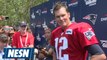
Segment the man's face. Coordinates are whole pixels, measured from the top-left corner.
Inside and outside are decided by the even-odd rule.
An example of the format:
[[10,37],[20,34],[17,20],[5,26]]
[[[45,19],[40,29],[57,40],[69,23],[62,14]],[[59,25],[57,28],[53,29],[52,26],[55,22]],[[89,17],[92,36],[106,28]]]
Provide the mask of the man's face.
[[62,6],[59,10],[55,11],[54,15],[55,13],[55,19],[58,24],[62,27],[67,27],[70,21],[70,13],[66,11],[67,10],[63,7]]
[[25,33],[27,28],[27,26],[20,26],[20,31],[23,33]]
[[48,29],[46,29],[45,32],[45,38],[49,40],[51,39],[51,31]]

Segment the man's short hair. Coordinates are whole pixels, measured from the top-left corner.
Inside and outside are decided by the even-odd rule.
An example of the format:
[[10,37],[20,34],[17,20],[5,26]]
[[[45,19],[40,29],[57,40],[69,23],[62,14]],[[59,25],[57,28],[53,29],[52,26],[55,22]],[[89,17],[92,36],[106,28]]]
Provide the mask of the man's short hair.
[[68,13],[69,11],[69,10],[65,2],[56,2],[54,6],[53,7],[53,16],[55,12],[56,11],[58,10],[62,7],[64,7]]
[[0,34],[0,42],[6,43],[8,40],[8,36],[4,34]]

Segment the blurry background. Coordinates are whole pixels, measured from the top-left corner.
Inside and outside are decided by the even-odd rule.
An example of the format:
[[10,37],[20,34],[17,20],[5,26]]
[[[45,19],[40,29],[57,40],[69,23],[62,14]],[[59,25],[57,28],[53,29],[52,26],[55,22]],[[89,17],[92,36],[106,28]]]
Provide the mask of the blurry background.
[[0,0],[0,16],[5,16],[9,17],[9,19],[5,21],[0,21],[0,25],[11,25],[9,26],[17,25],[19,21],[27,20],[25,21],[29,22],[29,16],[30,18],[29,13],[31,12],[29,12],[31,7],[38,5],[44,2],[49,1],[47,0]]

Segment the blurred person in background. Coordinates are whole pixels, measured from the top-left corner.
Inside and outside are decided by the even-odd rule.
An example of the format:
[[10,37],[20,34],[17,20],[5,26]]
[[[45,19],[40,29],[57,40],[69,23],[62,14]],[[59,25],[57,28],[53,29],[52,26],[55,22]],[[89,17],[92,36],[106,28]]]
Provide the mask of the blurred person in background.
[[15,32],[15,30],[11,25],[10,27],[10,31],[9,36],[10,38],[9,45],[12,45],[12,37]]
[[5,48],[11,48],[7,46],[8,40],[8,36],[5,34],[0,34],[0,60],[15,60],[13,59],[4,59],[2,58],[4,53],[3,50]]
[[33,48],[34,46],[34,38],[31,32],[30,34],[27,30],[28,27],[26,22],[25,21],[21,21],[23,22],[20,22],[19,26],[20,24],[19,29],[19,31],[14,33],[13,37],[11,38],[13,39],[12,42],[12,47],[19,48],[27,48],[28,47]]
[[7,45],[11,47],[11,38],[10,34],[11,30],[10,26],[6,25],[2,27],[2,30],[4,34],[8,36],[8,41]]
[[[12,47],[15,48],[34,48],[34,37],[32,33],[28,33],[30,32],[26,29],[28,29],[28,25],[25,21],[21,21],[23,22],[20,22],[19,26],[20,24],[19,29],[19,30],[13,34],[12,39]],[[26,58],[22,59],[16,59],[19,60],[30,60]],[[32,57],[32,59],[33,59],[33,58]]]
[[39,60],[56,60],[56,58],[55,51],[53,50],[55,50],[54,47],[53,48],[50,44],[51,36],[51,29],[47,27],[45,28],[44,29],[44,34],[46,39],[46,43],[44,43],[43,48],[39,51],[39,55],[38,56]]
[[3,33],[7,35],[8,37],[10,32],[11,31],[10,26],[6,25],[3,27]]

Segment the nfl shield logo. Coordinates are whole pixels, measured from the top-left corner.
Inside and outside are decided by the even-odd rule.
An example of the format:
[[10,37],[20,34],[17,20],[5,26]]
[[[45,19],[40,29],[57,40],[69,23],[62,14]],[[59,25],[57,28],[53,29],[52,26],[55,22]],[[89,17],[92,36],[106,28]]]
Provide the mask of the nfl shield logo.
[[67,29],[65,34],[71,34],[71,36],[73,32],[72,29]]

